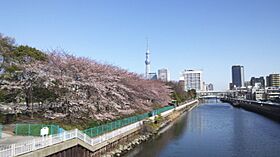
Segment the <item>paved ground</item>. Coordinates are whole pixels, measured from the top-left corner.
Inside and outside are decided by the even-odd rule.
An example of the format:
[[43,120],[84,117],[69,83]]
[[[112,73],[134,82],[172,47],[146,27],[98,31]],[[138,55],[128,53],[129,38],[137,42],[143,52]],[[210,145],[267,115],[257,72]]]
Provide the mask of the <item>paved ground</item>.
[[[2,138],[12,137],[13,135],[10,134],[6,132],[2,132]],[[0,138],[0,140],[1,140],[1,139]]]
[[4,132],[2,132],[2,138],[0,140],[0,145],[12,144],[16,143],[25,142],[23,141],[31,140],[35,138],[39,138],[41,137],[26,136],[14,136],[8,133]]

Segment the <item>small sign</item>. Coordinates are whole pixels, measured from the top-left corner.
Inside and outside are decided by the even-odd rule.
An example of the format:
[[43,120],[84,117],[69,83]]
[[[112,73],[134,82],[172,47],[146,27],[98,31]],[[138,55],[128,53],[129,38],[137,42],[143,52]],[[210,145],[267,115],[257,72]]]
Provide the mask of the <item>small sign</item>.
[[49,128],[47,127],[43,127],[40,132],[41,137],[42,136],[45,136],[49,134]]

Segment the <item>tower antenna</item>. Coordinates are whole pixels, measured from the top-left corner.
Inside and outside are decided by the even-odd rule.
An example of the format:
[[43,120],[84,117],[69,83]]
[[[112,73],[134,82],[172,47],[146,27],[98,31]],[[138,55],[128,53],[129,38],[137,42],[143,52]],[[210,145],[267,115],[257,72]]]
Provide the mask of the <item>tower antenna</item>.
[[145,75],[146,79],[149,79],[150,67],[150,62],[151,64],[150,57],[149,43],[149,39],[147,38],[146,37],[147,43],[146,54],[146,58],[145,62],[146,68]]

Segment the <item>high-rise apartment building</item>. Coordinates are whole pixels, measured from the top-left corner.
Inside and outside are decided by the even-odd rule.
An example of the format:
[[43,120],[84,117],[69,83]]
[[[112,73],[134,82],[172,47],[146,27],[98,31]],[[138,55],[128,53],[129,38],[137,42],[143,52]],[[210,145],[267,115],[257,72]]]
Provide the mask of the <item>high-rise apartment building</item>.
[[203,81],[202,72],[203,74],[202,70],[184,70],[182,75],[183,75],[184,80],[185,84],[185,88],[186,92],[188,90],[195,89],[197,91],[202,91],[203,89]]
[[266,77],[267,87],[280,87],[280,74],[270,74],[270,75]]
[[166,82],[170,81],[170,74],[168,70],[169,69],[159,69],[158,72],[158,79]]
[[243,87],[244,85],[244,67],[239,65],[236,65],[232,66],[232,86],[235,87]]

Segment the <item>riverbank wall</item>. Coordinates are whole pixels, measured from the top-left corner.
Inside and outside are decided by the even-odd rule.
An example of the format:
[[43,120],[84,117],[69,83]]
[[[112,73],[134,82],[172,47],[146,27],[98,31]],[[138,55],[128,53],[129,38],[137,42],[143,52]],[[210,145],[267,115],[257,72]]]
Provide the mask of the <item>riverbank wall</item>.
[[274,120],[279,121],[280,121],[280,104],[270,103],[258,101],[246,100],[236,99],[228,98],[224,98],[220,100],[223,102],[226,102],[231,104],[231,105],[235,107],[239,107],[244,109],[250,111],[260,114]]
[[[117,147],[109,152],[108,152],[102,155],[105,156],[121,156],[127,153],[137,146],[143,142],[147,141],[152,138],[155,137],[162,132],[163,132],[164,128],[181,116],[184,112],[188,112],[195,108],[198,104],[199,102],[198,100],[194,100],[179,106],[171,110],[161,113],[161,115],[164,119],[164,120],[159,126],[156,130],[156,132],[144,131],[145,129],[144,128],[145,122],[143,123],[144,125],[138,130],[137,134],[135,134],[127,140],[121,143],[119,143],[118,147]],[[150,117],[149,120],[154,121],[156,117],[155,115],[154,117]],[[131,142],[126,142],[129,141]]]

